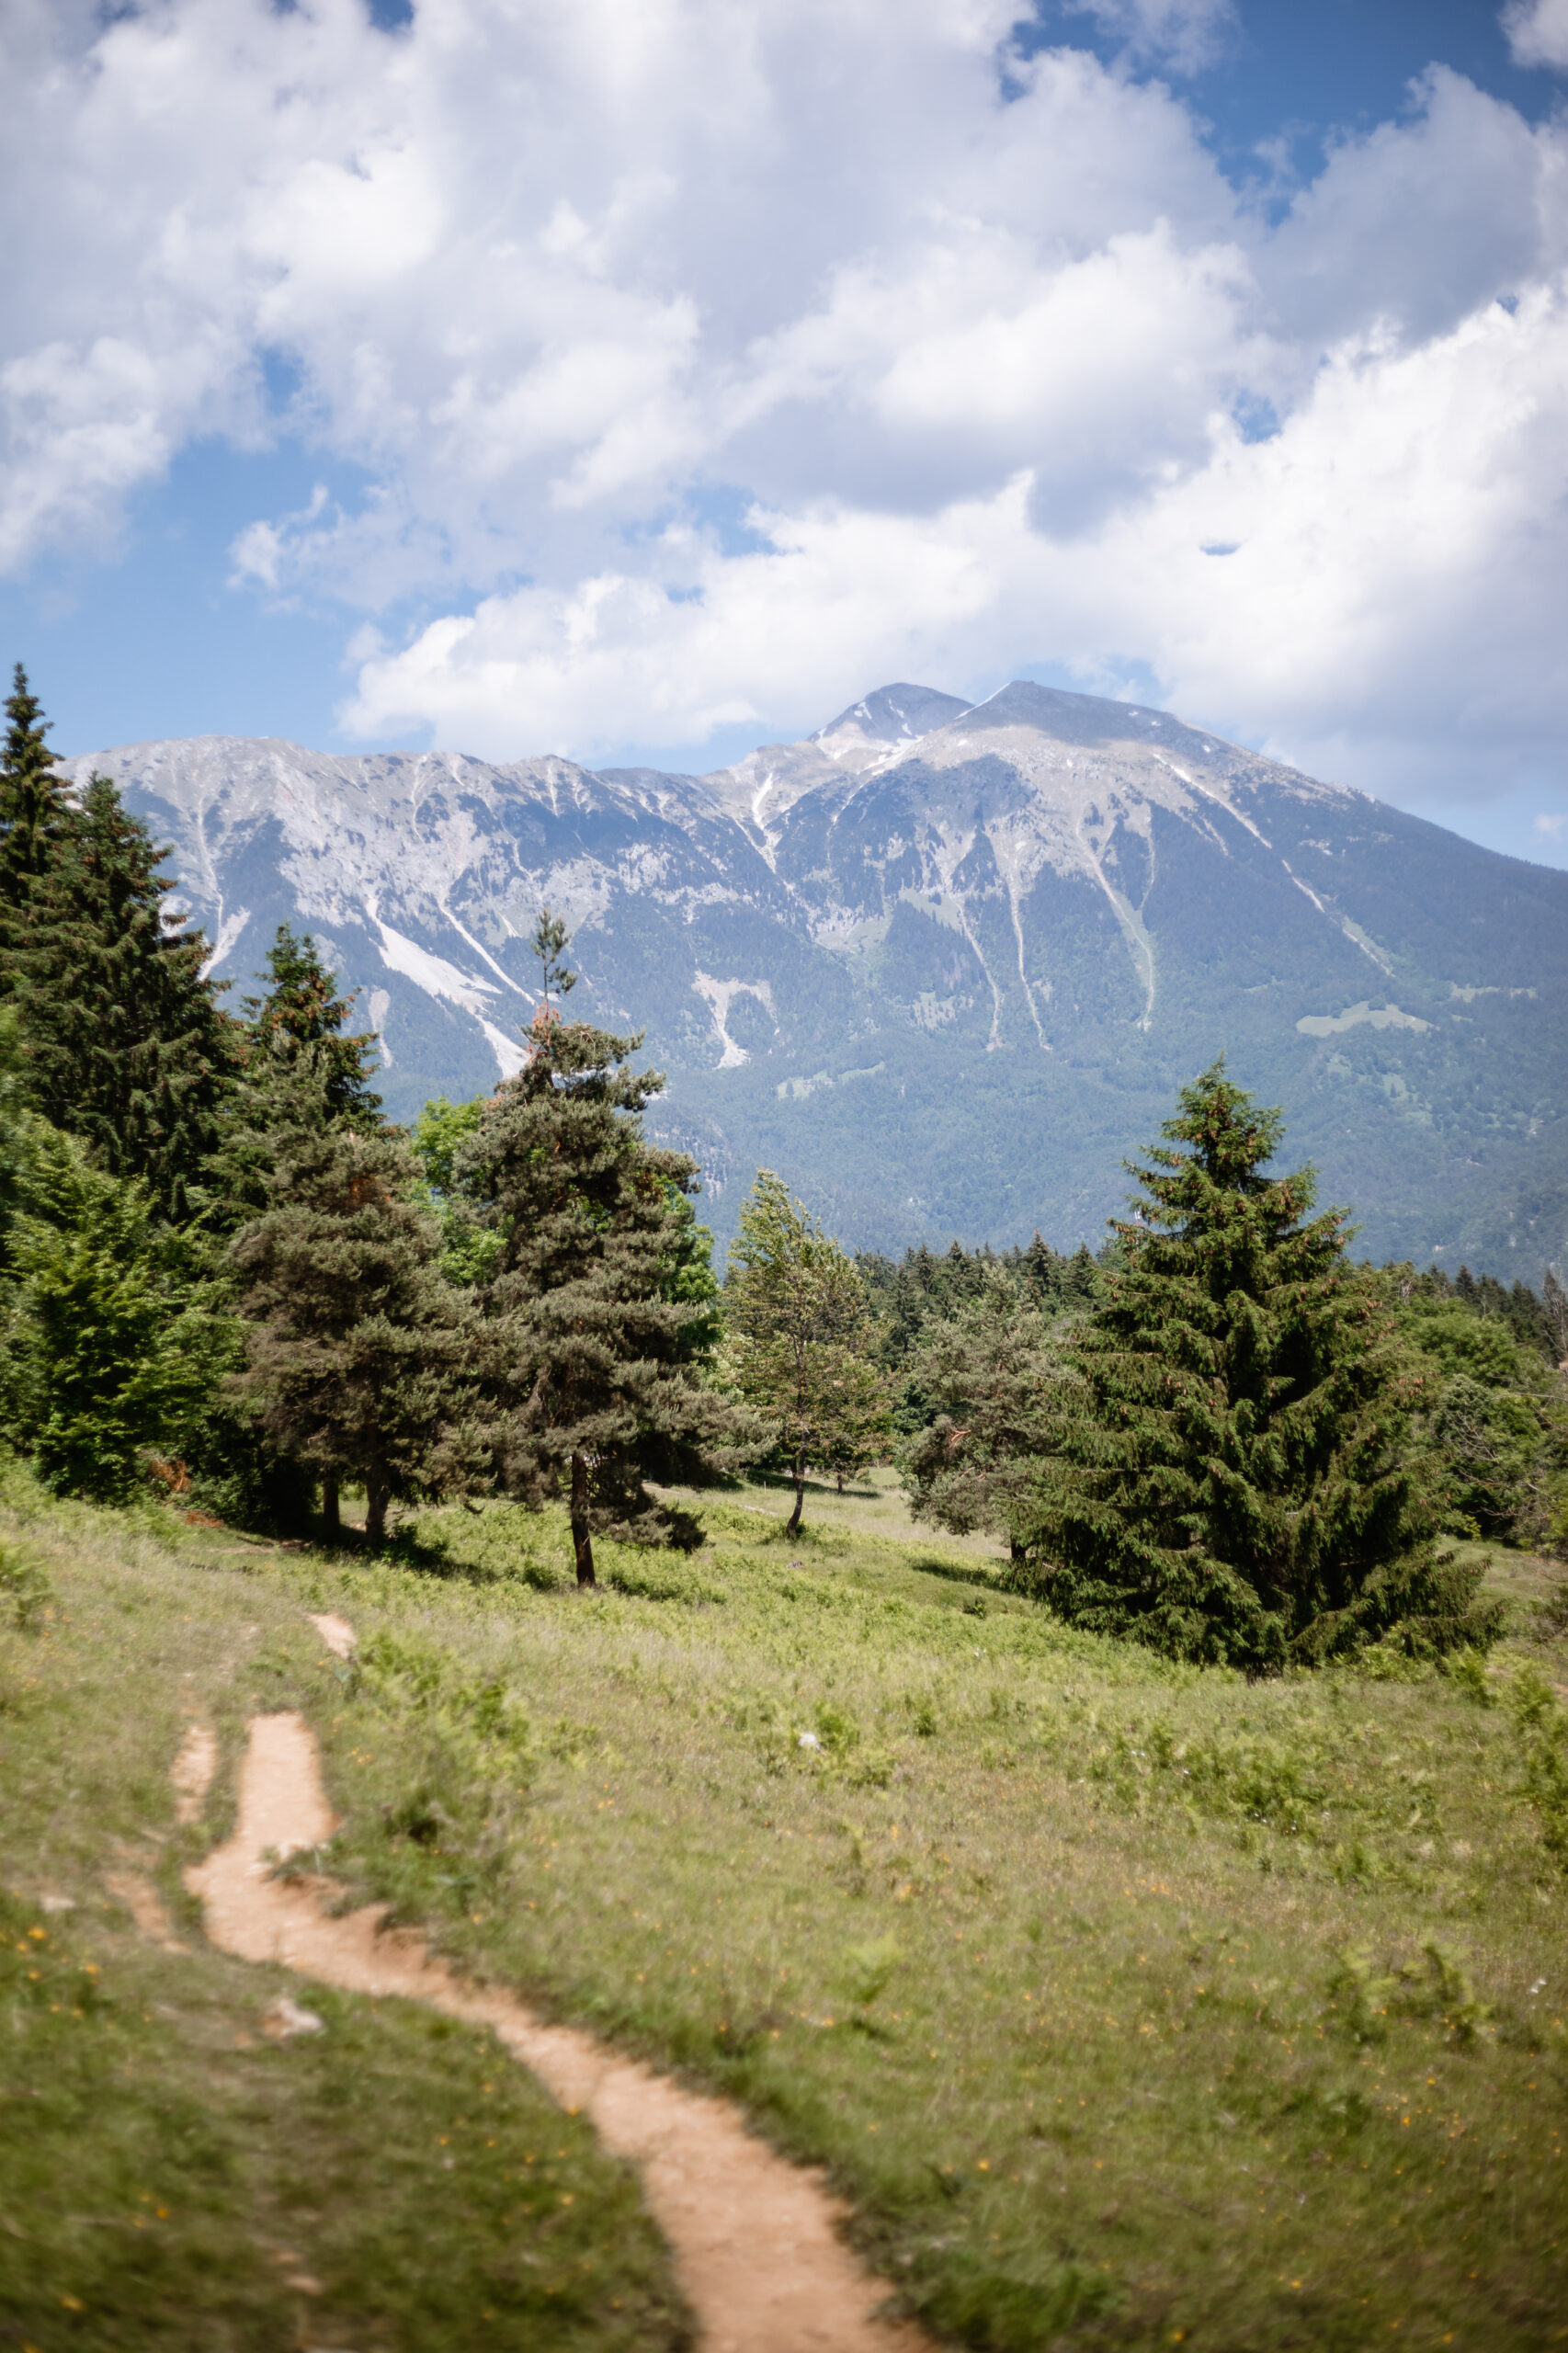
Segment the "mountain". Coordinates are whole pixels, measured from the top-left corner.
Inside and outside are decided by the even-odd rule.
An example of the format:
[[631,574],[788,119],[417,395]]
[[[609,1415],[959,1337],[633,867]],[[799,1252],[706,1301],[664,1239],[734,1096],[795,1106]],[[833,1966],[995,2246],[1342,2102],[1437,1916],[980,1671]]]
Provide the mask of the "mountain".
[[65,764],[110,773],[172,851],[182,903],[215,942],[214,969],[246,989],[280,920],[313,932],[384,1040],[383,1092],[394,1114],[486,1089],[518,1063],[537,980],[527,942],[541,902],[567,915],[582,979],[572,1011],[648,1031],[648,1054],[670,1074],[655,1125],[702,1162],[708,1218],[725,1235],[757,1165],[776,1167],[852,1245],[896,1250],[914,1238],[1095,1240],[1127,1188],[1119,1163],[1152,1139],[1177,1088],[1223,1048],[1236,1078],[1288,1110],[1290,1155],[1318,1162],[1324,1197],[1355,1206],[1367,1251],[1538,1277],[1568,1239],[1568,876],[1488,852],[1352,790],[1318,782],[1157,710],[1015,683],[976,707],[922,687],[884,687],[801,743],[764,747],[717,775],[585,769],[556,756],[496,766],[453,754],[324,756],[276,740],[207,738],[124,746]]

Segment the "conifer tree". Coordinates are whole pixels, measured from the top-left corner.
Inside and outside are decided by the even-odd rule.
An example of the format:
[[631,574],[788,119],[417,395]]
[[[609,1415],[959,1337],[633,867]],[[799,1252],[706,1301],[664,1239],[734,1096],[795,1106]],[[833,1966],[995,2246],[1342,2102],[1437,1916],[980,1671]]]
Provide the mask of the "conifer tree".
[[1283,1123],[1228,1080],[1221,1061],[1189,1086],[1139,1178],[1134,1217],[1116,1223],[1123,1263],[1104,1276],[1088,1322],[1064,1351],[1076,1377],[1062,1389],[1029,1535],[1029,1582],[1069,1621],[1192,1659],[1227,1661],[1257,1673],[1355,1648],[1397,1629],[1405,1643],[1430,1651],[1494,1638],[1494,1618],[1473,1599],[1479,1576],[1434,1553],[1440,1513],[1434,1482],[1403,1441],[1431,1379],[1401,1347],[1376,1274],[1349,1264],[1342,1212],[1312,1216],[1312,1173],[1267,1174]]
[[1568,1295],[1554,1267],[1548,1267],[1544,1280],[1542,1302],[1546,1347],[1551,1359],[1562,1370],[1568,1369]]
[[145,1186],[94,1167],[79,1142],[24,1110],[6,1122],[4,1144],[11,1199],[6,1232],[5,1347],[0,1398],[7,1430],[28,1449],[41,1480],[55,1490],[115,1502],[128,1500],[143,1477],[147,1454],[154,1448],[177,1448],[199,1412],[214,1356],[214,1319],[179,1237],[154,1218]]
[[549,998],[564,995],[574,977],[563,970],[564,926],[545,910],[534,937],[545,980],[523,1070],[498,1088],[457,1158],[456,1175],[500,1245],[483,1291],[491,1449],[501,1485],[530,1505],[565,1494],[580,1586],[595,1584],[592,1534],[601,1529],[637,1542],[695,1541],[695,1522],[656,1502],[644,1484],[649,1473],[688,1482],[738,1461],[755,1434],[709,1379],[712,1306],[691,1281],[695,1228],[681,1208],[697,1186],[694,1162],[646,1142],[640,1116],[663,1077],[628,1067],[642,1041],[562,1018]]
[[301,1063],[309,1065],[328,1123],[346,1123],[369,1130],[378,1125],[382,1099],[369,1088],[377,1040],[372,1032],[346,1033],[345,1026],[354,1008],[355,997],[338,997],[336,975],[324,968],[312,936],[297,938],[288,925],[279,925],[267,957],[267,987],[262,995],[243,1000],[247,1022],[273,1070]]
[[213,1166],[215,1200],[210,1222],[231,1233],[240,1222],[273,1205],[272,1184],[281,1154],[300,1131],[347,1126],[370,1133],[380,1130],[381,1097],[369,1087],[376,1040],[373,1033],[344,1034],[355,999],[338,996],[336,976],[323,966],[314,940],[280,925],[267,953],[264,992],[243,999],[244,1022],[238,1026],[238,1070]]
[[865,1284],[858,1269],[774,1173],[761,1170],[743,1208],[723,1299],[725,1327],[733,1341],[731,1369],[741,1393],[764,1420],[790,1465],[795,1498],[785,1533],[794,1537],[802,1524],[806,1466],[812,1460],[831,1463],[835,1448],[847,1446],[864,1461],[890,1421],[885,1381],[874,1359]]
[[51,863],[33,879],[17,920],[11,983],[26,1037],[33,1097],[43,1117],[85,1140],[97,1160],[112,1174],[143,1178],[162,1215],[181,1223],[192,1213],[207,1162],[217,1141],[219,1109],[233,1079],[233,1025],[217,1006],[215,987],[201,976],[209,948],[200,932],[173,930],[165,923],[163,856],[142,824],[127,811],[112,780],[96,776],[51,835]]
[[39,879],[51,868],[61,834],[72,813],[63,779],[55,774],[57,756],[44,743],[49,728],[21,664],[15,665],[13,690],[6,703],[8,724],[0,760],[0,993],[6,993],[14,983],[9,961],[17,943],[16,926]]
[[300,1118],[284,1135],[268,1181],[269,1208],[242,1229],[231,1247],[246,1328],[247,1365],[233,1386],[273,1447],[323,1478],[329,1531],[335,1528],[338,1483],[358,1478],[367,1490],[367,1538],[381,1541],[389,1502],[435,1491],[461,1461],[470,1342],[460,1297],[438,1275],[439,1229],[413,1198],[417,1180],[404,1140],[390,1131]]

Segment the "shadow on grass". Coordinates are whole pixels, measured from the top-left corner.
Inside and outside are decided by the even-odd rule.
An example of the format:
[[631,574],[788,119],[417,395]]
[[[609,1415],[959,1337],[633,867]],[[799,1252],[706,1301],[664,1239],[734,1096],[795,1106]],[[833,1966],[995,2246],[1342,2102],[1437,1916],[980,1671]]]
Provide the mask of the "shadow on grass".
[[[831,1482],[808,1473],[803,1483],[808,1502],[813,1496],[846,1500],[876,1501],[882,1498],[884,1491],[870,1485],[847,1483],[841,1487]],[[744,1482],[732,1483],[737,1489],[743,1484],[757,1489],[766,1489],[784,1497],[792,1497],[794,1490],[793,1477],[786,1472],[753,1469],[748,1471]]]
[[415,1524],[405,1524],[392,1530],[379,1548],[358,1546],[358,1557],[380,1559],[447,1583],[482,1588],[522,1583],[540,1592],[563,1592],[574,1589],[574,1580],[512,1537],[510,1531],[483,1514],[472,1516],[479,1550],[466,1553],[461,1548],[461,1536],[422,1533]]
[[949,1557],[931,1556],[910,1557],[909,1567],[950,1582],[963,1584],[988,1591],[996,1591],[998,1587],[995,1573],[983,1564],[971,1566],[962,1564]]

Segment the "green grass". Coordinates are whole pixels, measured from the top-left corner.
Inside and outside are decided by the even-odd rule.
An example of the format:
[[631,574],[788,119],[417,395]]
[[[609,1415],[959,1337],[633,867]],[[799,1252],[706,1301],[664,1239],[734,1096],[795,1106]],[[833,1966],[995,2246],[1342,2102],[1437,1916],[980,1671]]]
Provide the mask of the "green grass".
[[[633,2174],[599,2155],[586,2124],[561,2114],[491,2039],[400,2003],[353,1999],[214,1955],[203,1946],[177,1873],[211,1834],[175,1828],[166,1771],[188,1706],[210,1710],[223,1727],[232,1768],[271,1650],[290,1640],[298,1608],[288,1583],[211,1558],[212,1547],[155,1522],[51,1508],[0,1563],[0,2346],[54,2347],[358,2348],[570,2347],[590,2353],[679,2347],[689,2334]],[[128,1867],[151,1875],[193,1949],[169,1955],[140,1939],[103,1881]],[[264,2012],[283,1990],[306,2002],[325,2029],[278,2043],[264,2032]]]
[[[1252,1685],[1073,1634],[994,1586],[982,1554],[887,1525],[887,1495],[818,1502],[801,1537],[785,1545],[779,1497],[756,1487],[699,1500],[710,1540],[688,1562],[601,1548],[601,1592],[575,1595],[562,1526],[500,1506],[426,1515],[382,1560],[264,1552],[149,1518],[51,1514],[33,1531],[65,1614],[7,1642],[6,1819],[25,1813],[32,1850],[6,1857],[13,1887],[89,1886],[113,1839],[169,1824],[162,1776],[189,1694],[221,1722],[228,1772],[254,1706],[302,1705],[321,1731],[333,1797],[347,1816],[334,1866],[360,1893],[390,1897],[461,1963],[739,2100],[780,2148],[828,2165],[865,2250],[936,2331],[976,2347],[1531,2347],[1568,2343],[1567,1881],[1550,1843],[1568,1651],[1546,1607],[1562,1572],[1514,1558],[1502,1565],[1516,1632],[1495,1661],[1444,1677],[1390,1658],[1373,1671]],[[365,2252],[341,2276],[368,2282],[395,2222],[426,2024],[347,2002],[333,2008],[411,2038],[356,2080],[383,2173],[358,2199]],[[585,2244],[583,2343],[600,2341],[612,2256],[660,2314],[657,2267],[624,2224],[625,2177],[600,2165],[604,2213]],[[214,1987],[253,2018],[272,1980],[212,1959],[148,1960],[119,1938],[115,1965]],[[301,1612],[342,1608],[364,1638],[352,1668],[323,1653]],[[403,2320],[406,2272],[385,2307],[393,2344],[506,2341]],[[244,2056],[235,2073],[327,2066],[330,2035]],[[146,2001],[173,2096],[209,2079]],[[457,2220],[418,2247],[421,2266],[460,2268]],[[249,2158],[229,2231],[273,2176]],[[157,1850],[171,1902],[186,1833]],[[115,1669],[133,1677],[134,1708],[111,1706]],[[61,1745],[75,1742],[96,1761],[73,1776]],[[335,2175],[327,2142],[300,2182]]]

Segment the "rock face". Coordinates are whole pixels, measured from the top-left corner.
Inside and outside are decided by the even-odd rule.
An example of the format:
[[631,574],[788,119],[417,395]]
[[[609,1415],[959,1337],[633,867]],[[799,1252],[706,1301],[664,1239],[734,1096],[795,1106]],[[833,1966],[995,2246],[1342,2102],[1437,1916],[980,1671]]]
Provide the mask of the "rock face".
[[538,983],[527,942],[541,902],[567,915],[581,980],[571,1010],[648,1033],[648,1054],[670,1074],[655,1124],[702,1161],[710,1221],[724,1235],[758,1163],[778,1169],[853,1245],[894,1249],[916,1238],[1096,1240],[1127,1188],[1119,1162],[1150,1142],[1177,1087],[1223,1049],[1238,1079],[1288,1109],[1290,1157],[1317,1160],[1324,1197],[1355,1205],[1366,1250],[1538,1276],[1568,1239],[1568,875],[1499,857],[1350,790],[1321,784],[1157,710],[1016,683],[977,707],[920,687],[885,687],[801,744],[765,747],[715,776],[587,770],[551,756],[498,767],[451,754],[337,757],[272,740],[210,738],[121,747],[66,765],[108,771],[172,849],[183,902],[215,943],[214,969],[247,988],[278,921],[313,932],[383,1039],[388,1106],[407,1118],[428,1095],[470,1096],[517,1066]]

